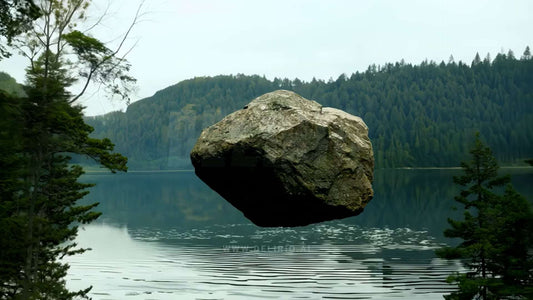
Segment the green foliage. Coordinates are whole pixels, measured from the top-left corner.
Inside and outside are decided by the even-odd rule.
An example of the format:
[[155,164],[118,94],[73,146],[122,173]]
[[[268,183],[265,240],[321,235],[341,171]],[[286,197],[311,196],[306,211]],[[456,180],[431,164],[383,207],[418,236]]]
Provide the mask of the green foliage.
[[95,128],[95,137],[110,137],[117,145],[117,150],[129,156],[132,168],[164,169],[171,168],[190,168],[189,153],[202,129],[215,123],[228,114],[239,109],[259,95],[278,89],[293,90],[306,98],[319,101],[322,105],[335,107],[362,117],[369,127],[369,132],[373,145],[377,168],[408,167],[445,167],[456,166],[458,160],[464,160],[469,139],[476,130],[492,145],[499,161],[507,163],[521,162],[533,154],[533,60],[524,58],[519,60],[500,53],[493,62],[475,59],[472,66],[452,61],[439,64],[426,61],[419,65],[400,63],[369,67],[366,72],[340,76],[337,80],[303,82],[299,80],[277,79],[270,81],[263,77],[238,75],[232,76],[200,77],[184,81],[157,92],[152,97],[136,102],[129,106],[126,113],[116,112],[86,119]]
[[[115,52],[111,52],[101,43],[74,30],[76,20],[83,20],[89,0],[68,0],[62,1],[44,0],[38,2],[43,18],[25,38],[29,42],[18,47],[28,47],[26,54],[32,64],[27,68],[25,90],[22,95],[0,90],[0,294],[0,299],[61,299],[86,298],[91,288],[73,292],[67,290],[65,283],[68,265],[60,260],[64,257],[84,252],[86,249],[78,248],[74,241],[80,224],[87,224],[99,217],[100,213],[92,211],[99,203],[81,205],[77,202],[88,194],[87,188],[93,186],[77,181],[83,173],[82,167],[72,164],[70,155],[87,156],[113,172],[126,170],[127,159],[120,154],[112,153],[114,146],[108,138],[98,139],[88,136],[94,129],[84,122],[81,106],[73,104],[80,94],[74,96],[67,90],[76,79],[72,75],[72,64],[65,56],[67,39],[80,65],[91,63],[87,80],[100,78],[97,74],[111,61],[118,72],[108,72],[107,77],[112,82],[115,76],[123,76],[124,66],[114,58]],[[100,60],[93,64],[92,56]],[[102,60],[102,50],[106,55]],[[10,1],[15,3],[28,1]]]
[[[491,149],[485,146],[477,134],[475,144],[470,150],[471,160],[461,163],[464,174],[460,176],[454,177],[454,182],[463,188],[455,200],[464,207],[464,220],[447,219],[451,227],[445,230],[444,235],[449,238],[457,238],[461,240],[459,246],[440,249],[436,252],[438,256],[448,259],[463,259],[465,266],[470,270],[465,274],[456,274],[449,277],[448,282],[457,284],[458,290],[445,298],[449,299],[471,299],[475,298],[484,299],[518,298],[529,299],[533,296],[533,276],[531,272],[533,268],[533,259],[529,253],[533,248],[533,214],[529,202],[514,190],[510,182],[510,176],[498,177],[498,164],[492,153]],[[498,187],[506,187],[502,195],[497,194]]]
[[110,93],[129,100],[128,96],[132,88],[131,84],[135,84],[136,80],[127,74],[130,69],[130,64],[122,58],[115,57],[116,52],[112,51],[103,43],[97,39],[81,32],[76,29],[67,34],[63,35],[63,38],[77,55],[79,61],[78,66],[80,70],[79,74],[83,77],[98,83],[107,88]]
[[91,210],[99,204],[78,205],[77,201],[84,197],[90,184],[79,183],[78,179],[83,173],[83,168],[75,165],[69,166],[70,158],[68,154],[86,155],[113,171],[126,171],[127,158],[112,152],[113,144],[107,139],[100,140],[88,137],[93,129],[83,121],[82,107],[69,104],[70,95],[66,90],[71,80],[58,62],[54,60],[45,53],[28,72],[27,98],[15,98],[2,93],[1,103],[2,107],[0,144],[2,149],[0,180],[2,191],[0,202],[0,222],[3,233],[0,242],[0,298],[31,299],[70,299],[76,296],[84,296],[90,289],[70,293],[66,288],[64,279],[68,265],[57,260],[65,256],[84,252],[73,241],[77,233],[77,224],[89,223],[97,218],[100,214]]
[[85,61],[89,62],[91,64],[97,64],[100,60],[99,55],[109,55],[113,52],[105,46],[101,41],[92,37],[88,36],[77,30],[75,30],[63,36],[63,37],[73,49],[75,53]]
[[[7,45],[10,45],[16,36],[30,29],[32,21],[40,16],[40,10],[35,4],[33,0],[0,0],[0,36],[5,38]],[[0,59],[11,56],[11,54],[6,47],[7,46],[0,43]]]

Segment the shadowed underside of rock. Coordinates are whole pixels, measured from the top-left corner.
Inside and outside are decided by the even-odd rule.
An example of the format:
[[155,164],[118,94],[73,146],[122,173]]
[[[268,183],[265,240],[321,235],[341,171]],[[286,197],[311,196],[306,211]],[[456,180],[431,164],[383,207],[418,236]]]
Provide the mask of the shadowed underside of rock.
[[374,162],[371,143],[368,137],[368,129],[361,119],[336,109],[324,108],[316,102],[307,100],[292,92],[280,90],[258,97],[242,109],[229,115],[218,123],[203,131],[191,153],[191,159],[198,177],[244,214],[250,220],[260,226],[301,226],[313,223],[352,216],[361,213],[374,194],[371,186]]

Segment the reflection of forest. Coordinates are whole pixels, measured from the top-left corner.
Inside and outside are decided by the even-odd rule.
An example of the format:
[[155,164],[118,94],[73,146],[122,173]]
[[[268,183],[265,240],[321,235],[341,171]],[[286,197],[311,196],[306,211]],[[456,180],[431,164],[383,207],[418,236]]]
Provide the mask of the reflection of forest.
[[[152,227],[163,228],[196,228],[218,224],[251,224],[242,214],[210,189],[191,172],[177,172],[175,173],[134,173],[123,175],[88,175],[84,177],[85,181],[97,183],[86,201],[97,201],[101,203],[98,209],[104,213],[101,220],[126,225],[130,228]],[[460,170],[376,170],[374,184],[375,197],[368,205],[363,213],[358,216],[343,220],[342,223],[377,228],[409,228],[415,230],[427,230],[433,237],[442,238],[442,232],[447,226],[446,219],[451,216],[460,217],[451,207],[455,204],[453,198],[459,190],[453,183],[452,176],[460,173]],[[511,170],[515,186],[519,192],[530,199],[533,194],[533,188],[529,184],[533,178],[533,174],[529,168],[525,170]]]
[[107,222],[122,224],[131,227],[158,227],[162,228],[185,227],[196,227],[204,224],[223,223],[221,224],[249,222],[240,213],[202,182],[191,172],[178,172],[174,173],[132,173],[124,175],[89,175],[83,178],[87,181],[97,183],[96,187],[92,188],[87,200],[100,202],[98,209],[105,214],[100,218]]
[[[453,200],[459,191],[459,187],[453,183],[453,176],[458,175],[463,171],[456,169],[435,169],[431,170],[379,170],[375,172],[375,178],[373,184],[375,196],[361,215],[352,219],[355,223],[369,227],[410,228],[414,230],[428,230],[431,236],[442,238],[444,229],[448,227],[447,218],[451,217],[456,219],[461,218],[461,212],[457,212],[452,208],[457,204]],[[529,183],[533,178],[532,169],[521,169],[511,170],[507,169],[500,172],[504,174],[512,174],[513,183],[519,192],[528,198],[532,200],[533,188]]]
[[376,172],[373,185],[376,197],[369,203],[364,213],[353,221],[367,227],[410,228],[416,230],[428,230],[432,236],[441,237],[442,231],[446,226],[447,217],[457,214],[451,209],[454,204],[453,199],[458,190],[454,185],[452,177],[460,171],[454,170],[381,170]]

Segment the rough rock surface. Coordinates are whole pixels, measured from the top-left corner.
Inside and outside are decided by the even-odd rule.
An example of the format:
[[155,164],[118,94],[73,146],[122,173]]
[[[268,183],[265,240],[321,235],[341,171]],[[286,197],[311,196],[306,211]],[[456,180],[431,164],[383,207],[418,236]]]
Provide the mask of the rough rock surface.
[[317,102],[308,100],[291,91],[279,90],[258,97],[240,110],[228,115],[224,119],[203,131],[191,153],[191,159],[198,177],[243,213],[246,217],[259,226],[302,226],[312,223],[358,215],[373,196],[372,186],[374,162],[371,142],[368,137],[368,129],[362,119],[339,110],[322,106]]

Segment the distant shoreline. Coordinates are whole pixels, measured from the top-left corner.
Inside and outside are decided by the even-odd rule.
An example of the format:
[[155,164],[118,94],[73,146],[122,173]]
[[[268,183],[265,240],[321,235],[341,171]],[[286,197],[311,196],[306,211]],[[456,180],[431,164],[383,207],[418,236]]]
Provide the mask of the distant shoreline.
[[[456,167],[404,167],[392,168],[390,169],[397,170],[459,170],[463,168],[459,166]],[[501,166],[498,168],[503,169],[533,169],[533,166]]]
[[[155,169],[157,170],[129,170],[125,173],[179,173],[194,172],[194,169],[185,169],[165,170],[159,170]],[[86,169],[84,168],[85,175],[86,174],[114,174],[109,171],[109,170],[102,168],[102,170],[90,169]]]
[[[458,167],[409,167],[387,168],[375,169],[376,171],[379,170],[461,170],[461,167],[457,166]],[[153,170],[128,170],[127,173],[145,173],[143,174],[152,173],[187,173],[194,172],[194,169],[182,169],[160,170],[155,169]],[[109,170],[105,169],[88,168],[88,169],[84,168],[85,174],[89,175],[92,174],[113,174]],[[533,171],[533,166],[501,166],[500,169],[532,169]]]

